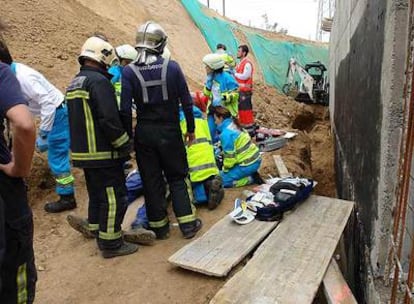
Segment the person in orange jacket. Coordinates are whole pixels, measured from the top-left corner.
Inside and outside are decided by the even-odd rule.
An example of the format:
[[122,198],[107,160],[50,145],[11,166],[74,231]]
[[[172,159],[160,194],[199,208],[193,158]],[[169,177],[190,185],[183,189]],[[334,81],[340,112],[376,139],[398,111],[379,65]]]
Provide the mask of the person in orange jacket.
[[236,71],[234,75],[239,85],[239,94],[238,115],[239,121],[242,127],[246,129],[254,128],[254,120],[252,104],[253,84],[253,78],[254,68],[252,63],[248,57],[249,49],[247,45],[241,45],[238,47],[237,58],[241,60],[236,67]]

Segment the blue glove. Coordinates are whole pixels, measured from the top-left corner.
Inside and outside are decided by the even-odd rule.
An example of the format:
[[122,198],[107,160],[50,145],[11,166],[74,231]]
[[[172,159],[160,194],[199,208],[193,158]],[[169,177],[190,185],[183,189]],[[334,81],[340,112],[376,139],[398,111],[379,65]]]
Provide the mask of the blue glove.
[[40,129],[39,132],[38,136],[36,140],[36,149],[40,152],[44,152],[48,150],[48,131],[45,131]]
[[208,74],[206,79],[205,86],[208,90],[211,90],[213,83],[213,74],[211,73],[209,74]]

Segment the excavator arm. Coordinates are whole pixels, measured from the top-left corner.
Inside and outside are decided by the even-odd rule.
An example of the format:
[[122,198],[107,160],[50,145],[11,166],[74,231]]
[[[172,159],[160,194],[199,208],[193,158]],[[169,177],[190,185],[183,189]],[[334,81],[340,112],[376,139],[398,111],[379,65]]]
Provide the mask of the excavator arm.
[[287,82],[284,86],[283,90],[287,95],[287,92],[292,85],[294,81],[294,77],[296,73],[299,75],[301,82],[298,89],[299,91],[299,95],[305,96],[307,94],[312,102],[313,100],[313,90],[314,80],[312,76],[299,64],[298,64],[294,58],[289,59],[289,65],[287,73]]

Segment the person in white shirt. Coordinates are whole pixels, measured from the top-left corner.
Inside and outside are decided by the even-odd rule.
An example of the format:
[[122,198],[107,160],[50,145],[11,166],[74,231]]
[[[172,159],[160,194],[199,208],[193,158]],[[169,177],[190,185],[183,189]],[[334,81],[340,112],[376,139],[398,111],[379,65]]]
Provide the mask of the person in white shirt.
[[63,93],[54,86],[40,73],[32,68],[20,63],[13,62],[12,56],[7,48],[0,48],[0,61],[9,65],[16,76],[20,84],[22,92],[28,103],[29,109],[34,116],[40,117],[40,122],[38,136],[36,140],[36,147],[40,152],[44,152],[48,150],[48,164],[56,181],[56,193],[60,196],[57,201],[46,203],[44,207],[45,211],[55,213],[76,208],[76,201],[74,195],[74,178],[71,172],[69,153],[70,140],[67,108],[65,102]]

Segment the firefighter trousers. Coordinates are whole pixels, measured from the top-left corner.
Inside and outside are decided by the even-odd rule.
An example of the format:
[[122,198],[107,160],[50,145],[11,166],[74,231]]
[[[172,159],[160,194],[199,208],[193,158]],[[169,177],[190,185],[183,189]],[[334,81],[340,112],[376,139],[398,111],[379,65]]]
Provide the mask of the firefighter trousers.
[[28,203],[25,182],[20,178],[11,178],[0,171],[0,266],[1,271],[0,279],[1,283],[0,290],[0,303],[4,304],[29,303],[34,302],[37,277],[34,258],[33,243],[33,222],[32,213]]
[[97,240],[99,249],[102,250],[119,248],[122,244],[121,224],[123,220],[127,207],[127,192],[125,184],[125,178],[122,163],[122,161],[111,167],[99,168],[84,168],[84,172],[89,199],[88,215],[89,229],[92,231],[99,231]]
[[163,235],[169,231],[169,222],[167,212],[166,187],[164,176],[167,181],[171,195],[172,200],[173,210],[182,231],[186,226],[194,224],[196,219],[195,208],[191,203],[187,187],[189,186],[188,173],[188,167],[185,148],[180,128],[179,126],[163,124],[163,125],[142,122],[136,125],[135,140],[135,148],[137,161],[143,183],[145,200],[150,229],[154,231],[158,237]]

